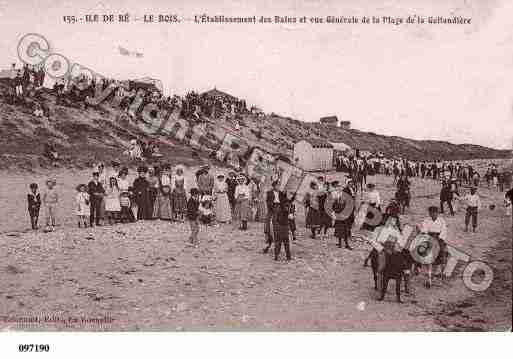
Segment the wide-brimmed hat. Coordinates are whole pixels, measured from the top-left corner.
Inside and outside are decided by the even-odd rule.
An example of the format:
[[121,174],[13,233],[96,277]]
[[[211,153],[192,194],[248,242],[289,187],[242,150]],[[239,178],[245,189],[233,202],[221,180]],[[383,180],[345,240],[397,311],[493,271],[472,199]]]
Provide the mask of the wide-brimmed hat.
[[56,180],[54,179],[47,179],[46,182],[46,184],[51,183],[53,183],[55,185],[56,184]]
[[145,166],[139,166],[137,170],[138,173],[146,173],[148,172],[148,168]]

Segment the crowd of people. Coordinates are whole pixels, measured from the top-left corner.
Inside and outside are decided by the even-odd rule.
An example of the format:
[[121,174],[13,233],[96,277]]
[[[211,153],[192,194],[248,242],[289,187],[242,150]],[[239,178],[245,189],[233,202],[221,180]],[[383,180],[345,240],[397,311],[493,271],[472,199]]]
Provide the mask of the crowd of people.
[[[336,171],[349,173],[352,178],[363,188],[366,182],[367,176],[379,174],[387,176],[393,176],[395,184],[401,177],[431,179],[437,181],[456,181],[460,186],[465,185],[472,185],[478,187],[482,182],[482,177],[478,170],[471,165],[458,161],[443,161],[439,160],[431,161],[416,161],[404,159],[390,159],[380,155],[363,156],[338,154],[334,159]],[[496,163],[490,163],[487,168],[484,177],[488,187],[492,186],[498,191],[503,192],[505,188],[509,187],[512,182],[512,173],[509,171],[500,171]]]
[[[302,204],[305,210],[305,225],[312,239],[328,240],[332,229],[338,248],[352,249],[350,242],[362,207],[356,208],[358,192],[361,205],[367,208],[361,229],[371,234],[384,225],[393,225],[401,232],[401,216],[409,205],[411,180],[406,173],[401,173],[395,182],[396,193],[386,205],[374,183],[367,183],[362,191],[352,176],[348,176],[342,181],[328,181],[324,175],[311,182],[302,202],[296,202],[296,192],[280,190],[278,181],[266,178],[258,179],[249,177],[244,172],[212,173],[210,166],[203,166],[195,174],[193,183],[187,183],[182,165],[139,166],[136,179],[129,180],[129,169],[114,161],[107,169],[102,162],[96,166],[88,183],[78,184],[76,188],[75,211],[78,227],[89,227],[158,219],[173,222],[188,222],[190,229],[189,244],[195,246],[200,245],[199,234],[200,224],[207,226],[236,223],[241,231],[248,230],[250,221],[264,222],[265,247],[262,252],[267,253],[274,245],[274,259],[279,260],[282,246],[287,260],[292,260],[290,240],[295,241],[297,237],[296,206]],[[441,251],[434,263],[427,268],[426,286],[430,287],[435,274],[441,274],[447,261],[447,226],[443,218],[445,204],[449,205],[450,215],[457,214],[451,195],[457,195],[465,213],[462,220],[464,231],[476,232],[479,228],[478,213],[483,206],[477,188],[473,183],[465,187],[460,186],[457,180],[447,182],[443,176],[441,180],[440,205],[430,206],[426,218],[417,226],[419,231],[427,234],[436,241]],[[420,266],[411,257],[408,250],[394,248],[393,244],[385,243],[383,252],[372,250],[364,264],[371,262],[376,287],[382,300],[389,280],[396,280],[397,301],[401,301],[401,282],[409,291],[409,275],[418,272]],[[60,195],[54,180],[49,179],[40,194],[37,184],[31,183],[27,199],[31,226],[37,230],[40,208],[44,207],[46,231],[52,231],[58,221]],[[513,192],[509,184],[509,190],[505,195],[505,203],[511,207]],[[402,207],[404,192],[408,195],[407,205]],[[379,224],[371,220],[380,217]]]

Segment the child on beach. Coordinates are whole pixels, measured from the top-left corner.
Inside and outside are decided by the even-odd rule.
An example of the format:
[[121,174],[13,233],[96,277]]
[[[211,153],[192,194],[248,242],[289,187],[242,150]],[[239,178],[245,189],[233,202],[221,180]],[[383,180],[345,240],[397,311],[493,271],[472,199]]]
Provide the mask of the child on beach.
[[35,183],[31,183],[29,187],[30,191],[27,196],[28,206],[28,210],[31,222],[31,227],[33,230],[37,230],[38,226],[37,227],[39,214],[41,203],[41,197],[38,191],[38,185]]
[[190,191],[190,197],[187,203],[187,219],[189,223],[191,231],[190,235],[189,240],[192,245],[197,245],[198,240],[197,238],[199,230],[199,225],[198,221],[199,217],[199,204],[200,206],[199,197],[199,190],[193,187]]
[[125,191],[120,193],[120,219],[121,223],[134,222],[135,220],[133,213],[131,209],[130,193]]
[[44,204],[46,221],[46,227],[52,231],[56,224],[56,215],[59,198],[58,194],[55,188],[56,180],[50,179],[46,181],[46,188],[43,194],[42,203]]
[[121,210],[120,199],[120,192],[117,180],[114,176],[109,179],[109,184],[106,190],[105,203],[105,210],[109,225],[112,225],[118,218]]
[[84,184],[80,184],[77,188],[76,204],[77,206],[76,214],[78,218],[78,228],[85,227],[86,229],[90,214],[90,197],[87,191],[87,186]]

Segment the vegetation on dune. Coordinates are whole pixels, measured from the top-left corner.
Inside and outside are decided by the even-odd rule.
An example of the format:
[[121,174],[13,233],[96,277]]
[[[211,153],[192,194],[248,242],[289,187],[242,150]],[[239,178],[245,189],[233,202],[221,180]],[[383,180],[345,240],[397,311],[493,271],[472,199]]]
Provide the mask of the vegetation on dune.
[[[44,143],[51,141],[63,155],[65,165],[81,167],[92,159],[107,161],[114,158],[120,158],[131,139],[139,139],[143,141],[157,141],[162,154],[173,163],[197,164],[201,157],[192,157],[193,150],[185,144],[165,136],[148,136],[133,122],[127,119],[120,110],[112,107],[107,104],[87,109],[75,107],[56,105],[54,96],[45,92],[43,96],[51,114],[48,119],[35,117],[28,107],[7,104],[0,98],[0,147],[1,167],[15,167],[27,168],[34,165],[48,167],[48,161],[42,156]],[[335,128],[315,123],[307,123],[274,114],[262,116],[247,114],[239,118],[240,130],[235,131],[248,142],[250,146],[256,146],[291,157],[294,143],[306,137],[324,138],[332,142],[343,142],[352,147],[375,152],[382,152],[387,156],[423,160],[441,159],[445,160],[462,159],[505,158],[509,156],[510,152],[470,144],[457,145],[441,141],[419,141],[393,136],[387,136],[350,129]],[[209,118],[208,121],[215,126],[234,127],[229,121]],[[207,132],[205,141],[215,142],[215,134]],[[206,152],[199,155],[206,158],[210,153]]]

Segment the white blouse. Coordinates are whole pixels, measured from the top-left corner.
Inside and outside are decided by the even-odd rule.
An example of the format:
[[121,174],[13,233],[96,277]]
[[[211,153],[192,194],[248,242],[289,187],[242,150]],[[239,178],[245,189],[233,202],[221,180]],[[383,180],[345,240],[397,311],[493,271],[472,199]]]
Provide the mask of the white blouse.
[[129,187],[130,187],[130,183],[128,179],[129,178],[122,179],[124,178],[119,178],[118,181],[118,186],[121,192],[124,192],[128,191]]
[[422,233],[440,233],[439,238],[443,240],[447,240],[447,226],[445,222],[442,218],[438,217],[436,221],[433,221],[432,218],[427,218],[422,222],[421,227],[420,229]]

